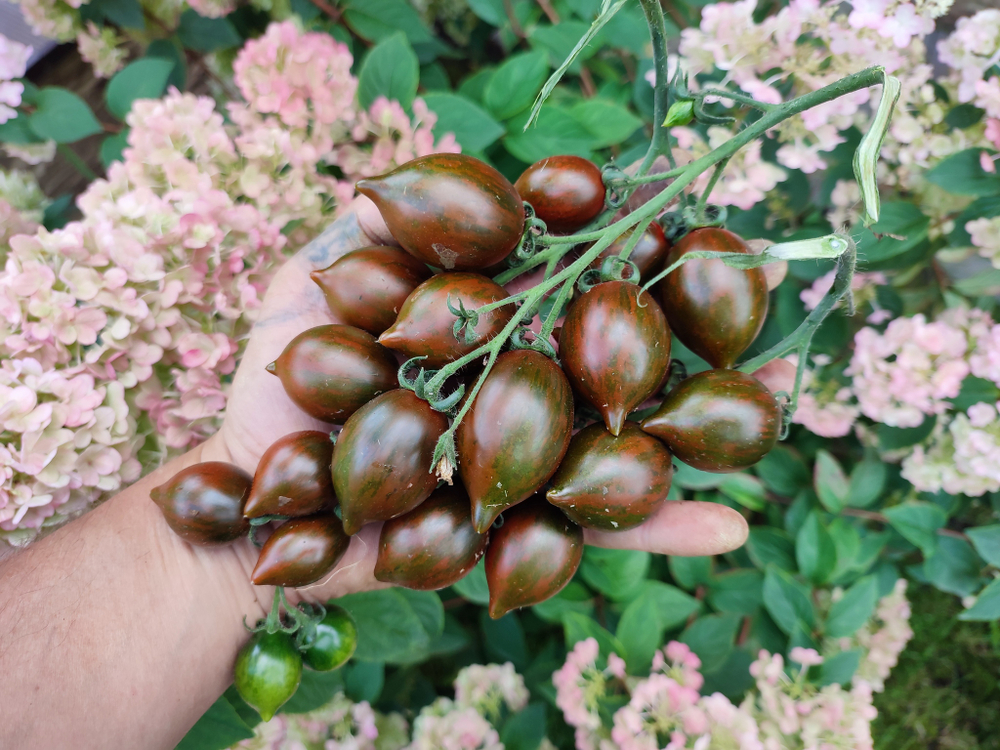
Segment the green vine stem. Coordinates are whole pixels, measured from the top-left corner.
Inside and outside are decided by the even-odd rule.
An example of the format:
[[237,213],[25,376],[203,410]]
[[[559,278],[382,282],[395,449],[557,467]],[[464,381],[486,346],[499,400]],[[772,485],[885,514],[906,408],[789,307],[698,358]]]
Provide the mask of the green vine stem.
[[649,27],[652,44],[656,82],[654,89],[653,133],[649,148],[636,174],[641,177],[648,172],[657,155],[665,154],[672,169],[676,167],[670,145],[670,130],[664,125],[669,107],[669,75],[665,20],[660,0],[639,0]]
[[[795,115],[851,92],[880,84],[892,90],[895,79],[887,75],[882,67],[875,66],[846,77],[834,83],[772,108],[720,146],[681,169],[672,182],[650,200],[623,218],[601,229],[556,237],[542,234],[534,240],[547,248],[536,253],[523,264],[496,276],[497,283],[504,284],[538,265],[558,263],[575,245],[593,242],[576,260],[530,289],[479,309],[480,313],[506,304],[521,303],[509,322],[495,338],[429,376],[426,387],[429,393],[439,393],[445,382],[467,364],[485,357],[484,367],[449,428],[440,438],[435,450],[433,464],[441,478],[449,479],[457,463],[455,433],[471,406],[500,353],[516,330],[526,324],[529,312],[533,316],[542,299],[562,285],[572,285],[600,254],[626,231],[647,225],[673,200],[702,173],[725,162],[743,147],[763,136],[767,131]],[[845,256],[839,263],[837,281],[831,291],[798,329],[784,341],[740,367],[742,371],[753,371],[775,358],[796,350],[807,353],[813,332],[844,294],[845,278],[848,291],[856,260],[856,251],[851,240],[838,234],[824,238],[773,246],[760,255],[752,256],[729,253],[688,254],[645,285],[647,289],[686,260],[701,257],[718,257],[728,265],[747,268],[792,258],[833,258]],[[805,356],[801,356],[792,400],[797,398]],[[888,119],[878,116],[872,129],[888,127]],[[666,70],[665,51],[658,64]],[[665,79],[659,79],[658,90],[666,87]],[[866,135],[880,139],[883,133]],[[644,7],[655,0],[643,0]],[[550,313],[546,322],[554,321]]]

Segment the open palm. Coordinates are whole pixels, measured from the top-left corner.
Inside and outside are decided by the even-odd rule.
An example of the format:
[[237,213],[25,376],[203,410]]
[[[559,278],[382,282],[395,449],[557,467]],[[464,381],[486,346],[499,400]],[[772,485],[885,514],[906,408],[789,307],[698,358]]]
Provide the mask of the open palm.
[[[309,272],[326,267],[349,251],[375,244],[395,244],[372,202],[360,197],[346,214],[284,264],[271,283],[236,376],[222,429],[211,439],[207,455],[232,461],[252,473],[266,448],[281,436],[300,430],[330,428],[301,411],[285,393],[279,380],[265,370],[266,365],[278,357],[289,341],[300,332],[319,325],[339,322],[331,313],[319,288],[309,277]],[[645,550],[656,553],[688,556],[718,554],[741,546],[747,535],[747,523],[739,513],[721,504],[697,502],[669,502],[641,526],[624,532],[586,531],[586,543],[606,547]],[[323,582],[301,591],[306,598],[320,600],[381,586],[373,576],[380,524],[369,524],[352,539],[352,545],[337,569]]]

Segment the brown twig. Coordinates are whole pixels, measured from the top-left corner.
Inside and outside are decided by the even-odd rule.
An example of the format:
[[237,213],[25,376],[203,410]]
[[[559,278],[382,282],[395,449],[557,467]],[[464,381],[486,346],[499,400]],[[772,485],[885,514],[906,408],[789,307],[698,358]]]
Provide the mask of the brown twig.
[[739,633],[737,637],[736,644],[738,646],[742,646],[748,639],[752,628],[753,618],[749,616],[745,616]]
[[687,19],[674,4],[671,0],[662,0],[661,4],[674,22],[681,29],[686,29],[689,25]]
[[329,18],[335,22],[339,22],[341,17],[341,11],[337,8],[333,6],[325,0],[311,0],[313,4],[325,13]]
[[515,35],[522,39],[526,38],[524,31],[516,17],[513,6],[512,0],[504,0],[504,6],[507,17],[511,24],[511,28]]
[[582,94],[587,98],[591,98],[596,95],[597,91],[593,78],[589,70],[585,66],[581,66],[580,74]]
[[538,0],[539,6],[540,6],[550,22],[554,25],[560,23],[560,18],[557,12],[551,4],[549,0]]

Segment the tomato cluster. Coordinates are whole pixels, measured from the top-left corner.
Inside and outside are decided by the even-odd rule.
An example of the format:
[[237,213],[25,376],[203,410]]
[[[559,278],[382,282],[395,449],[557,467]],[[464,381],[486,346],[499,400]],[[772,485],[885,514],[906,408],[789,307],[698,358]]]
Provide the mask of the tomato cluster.
[[[670,490],[673,457],[703,471],[730,472],[753,465],[775,445],[782,424],[779,403],[762,383],[732,367],[761,330],[768,309],[767,283],[760,269],[738,270],[716,259],[687,261],[647,293],[632,280],[606,279],[575,296],[558,336],[560,362],[509,334],[517,308],[511,303],[477,314],[476,309],[506,300],[505,289],[480,272],[506,260],[522,240],[528,215],[544,223],[550,232],[570,233],[593,221],[605,207],[601,170],[579,157],[553,157],[531,166],[513,186],[498,171],[471,156],[447,154],[421,157],[379,178],[363,180],[357,188],[373,199],[402,248],[371,247],[351,252],[313,276],[340,324],[318,326],[298,334],[268,368],[297,406],[320,420],[343,426],[337,435],[308,431],[279,437],[262,457],[254,478],[227,464],[207,463],[184,470],[153,494],[173,529],[192,544],[225,544],[266,521],[284,520],[263,545],[252,578],[254,584],[299,587],[320,581],[332,571],[363,524],[383,521],[375,572],[377,580],[417,589],[439,589],[456,583],[484,557],[493,618],[557,594],[573,575],[582,559],[584,527],[612,531],[636,527],[662,507]],[[296,610],[297,638],[273,626],[257,631],[237,661],[237,685],[250,704],[271,713],[295,690],[304,661],[315,669],[335,667],[350,656],[345,613],[331,609],[324,617]],[[690,251],[750,252],[739,236],[718,228],[695,228],[672,246],[654,222],[638,240],[631,258],[641,278],[649,278]],[[455,398],[434,400],[403,378],[413,363],[434,371],[470,354],[502,334],[512,342],[482,377],[478,358],[455,372]],[[670,355],[672,333],[714,368],[673,383]],[[452,486],[450,467],[434,466],[436,444],[454,430],[459,482]],[[592,261],[592,269],[608,268],[629,239],[626,234]],[[455,428],[449,418],[460,405],[465,416]]]

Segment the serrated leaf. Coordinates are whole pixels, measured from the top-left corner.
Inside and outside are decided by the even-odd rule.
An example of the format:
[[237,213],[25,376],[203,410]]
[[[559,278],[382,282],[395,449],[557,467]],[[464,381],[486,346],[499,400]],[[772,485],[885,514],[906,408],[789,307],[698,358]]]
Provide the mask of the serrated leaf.
[[409,108],[416,95],[419,79],[419,63],[416,55],[403,33],[397,32],[381,41],[368,53],[363,62],[358,77],[358,101],[367,110],[379,95],[397,101],[405,108]]
[[995,524],[965,529],[965,533],[970,539],[976,551],[989,564],[1000,567],[1000,524]]
[[875,576],[868,576],[861,579],[845,592],[840,600],[832,604],[825,624],[825,635],[830,638],[839,638],[852,636],[865,624],[872,615],[878,600],[878,583]]
[[642,551],[605,549],[597,547],[587,546],[579,570],[581,577],[592,588],[616,600],[627,600],[634,596],[646,577],[651,560],[650,553]]
[[1000,579],[995,579],[978,594],[976,601],[972,606],[959,614],[957,619],[965,621],[991,621],[1000,619]]
[[438,119],[434,127],[435,136],[439,138],[449,132],[453,133],[456,139],[465,151],[480,153],[506,133],[505,128],[474,102],[459,94],[443,93],[427,93],[423,98],[429,109],[437,114]]
[[823,686],[833,684],[838,684],[849,687],[851,681],[860,663],[862,649],[856,648],[837,653],[826,658],[820,668],[819,684]]
[[797,536],[795,548],[798,567],[801,573],[814,583],[819,584],[826,582],[833,571],[836,561],[836,548],[830,535],[817,512],[813,511],[808,515]]
[[660,645],[664,627],[659,614],[659,608],[655,602],[649,598],[637,597],[631,601],[622,614],[616,632],[616,637],[627,653],[627,667],[630,674],[636,675],[648,673],[653,657]]
[[980,573],[982,562],[969,543],[961,539],[948,536],[943,536],[938,539],[936,552],[924,561],[923,572],[929,582],[942,591],[960,596],[969,596],[981,587]]
[[748,616],[753,614],[763,603],[763,573],[752,569],[736,569],[713,577],[709,585],[708,594],[708,602],[717,611],[734,613]]
[[402,30],[411,44],[428,44],[436,41],[421,17],[411,4],[402,0],[349,0],[344,5],[345,9],[344,18],[353,31],[366,40],[377,43]]
[[528,108],[544,81],[549,68],[546,53],[538,51],[511,56],[494,73],[484,91],[484,103],[488,111],[499,120],[504,120],[514,116]]
[[37,96],[36,111],[28,117],[28,124],[35,135],[44,140],[53,140],[59,143],[72,143],[88,136],[100,133],[103,129],[84,100],[72,92],[56,87],[47,87],[40,90]]
[[700,585],[706,583],[711,579],[713,558],[709,556],[695,556],[691,557],[677,556],[669,556],[668,565],[672,577],[683,589],[694,590]]
[[226,18],[208,18],[200,15],[192,9],[188,9],[181,14],[177,35],[184,47],[201,52],[212,52],[237,46],[241,44],[243,40],[233,24]]
[[811,628],[815,623],[815,613],[808,588],[799,583],[787,573],[772,565],[765,572],[763,591],[763,600],[765,608],[782,631],[789,635],[794,632],[800,620]]
[[485,557],[466,575],[452,586],[459,595],[472,603],[482,606],[487,606],[489,602],[489,592],[485,572]]
[[605,657],[613,652],[625,658],[626,653],[623,646],[617,638],[589,617],[578,613],[570,613],[565,616],[563,621],[564,629],[564,635],[567,649],[571,649],[577,642],[593,637],[597,641],[601,655]]
[[719,669],[729,657],[742,619],[739,615],[729,613],[702,616],[685,629],[678,640],[685,643],[698,655],[702,662],[702,671],[707,674]]
[[921,549],[925,556],[933,555],[937,545],[937,530],[943,527],[947,520],[947,515],[939,506],[929,502],[913,500],[888,508],[883,511],[893,528],[914,545]]
[[848,506],[858,508],[868,508],[880,498],[885,487],[888,474],[885,464],[878,460],[865,459],[855,465],[851,472],[849,488],[846,500]]
[[130,64],[113,76],[106,89],[105,96],[109,111],[121,120],[125,119],[135,100],[159,98],[165,90],[168,79],[174,68],[174,62],[158,58],[144,58]]
[[568,111],[593,137],[593,148],[602,148],[619,144],[625,141],[643,125],[642,120],[619,104],[598,98],[591,98],[578,103]]
[[774,528],[763,526],[755,526],[750,528],[748,540],[746,549],[750,558],[757,567],[763,570],[772,564],[786,571],[794,572],[796,568],[794,541],[786,532]]
[[844,506],[848,497],[850,486],[846,475],[840,464],[828,451],[821,449],[816,453],[816,459],[814,471],[814,483],[817,496],[825,508],[832,513],[838,513]]
[[937,164],[925,173],[925,178],[932,183],[954,194],[978,197],[1000,195],[1000,176],[983,171],[980,161],[981,148],[970,148],[951,155]]

